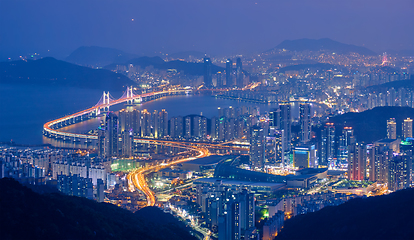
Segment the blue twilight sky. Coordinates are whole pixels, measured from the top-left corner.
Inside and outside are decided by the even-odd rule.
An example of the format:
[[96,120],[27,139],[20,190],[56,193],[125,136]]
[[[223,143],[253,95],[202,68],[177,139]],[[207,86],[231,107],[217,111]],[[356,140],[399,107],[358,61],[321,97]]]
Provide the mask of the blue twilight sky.
[[414,0],[237,0],[83,0],[0,0],[0,60],[9,55],[26,54],[33,52],[63,58],[80,46],[94,46],[111,47],[138,54],[172,53],[182,51],[195,50],[214,55],[242,54],[255,53],[270,49],[286,39],[313,38],[322,38],[327,37],[341,42],[363,46],[379,52],[390,49],[400,50],[405,49],[414,49]]

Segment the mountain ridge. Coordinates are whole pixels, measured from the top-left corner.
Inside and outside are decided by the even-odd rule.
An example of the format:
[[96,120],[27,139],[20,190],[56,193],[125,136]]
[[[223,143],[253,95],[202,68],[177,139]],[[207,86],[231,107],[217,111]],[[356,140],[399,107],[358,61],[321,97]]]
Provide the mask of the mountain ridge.
[[81,65],[83,66],[102,67],[112,63],[119,63],[124,62],[130,59],[138,57],[138,55],[134,54],[126,53],[120,50],[112,48],[108,48],[95,46],[81,46],[73,51],[69,56],[65,58],[65,61],[75,64]]
[[[179,72],[182,71],[186,74],[198,76],[204,75],[204,63],[200,63],[181,61],[182,60],[165,61],[161,58],[157,56],[153,57],[144,56],[144,57],[135,58],[128,61],[123,64],[111,64],[105,67],[105,69],[114,70],[116,67],[116,65],[122,65],[126,66],[130,64],[144,68],[150,66],[152,66],[157,69],[164,70],[171,69],[175,69]],[[212,74],[216,73],[219,71],[224,71],[224,68],[213,64],[212,67]]]
[[51,85],[55,85],[75,87],[106,90],[109,91],[124,91],[124,86],[133,85],[136,83],[125,76],[105,69],[94,69],[77,65],[49,57],[37,60],[5,62],[0,62],[0,83],[15,84],[28,84]]
[[172,239],[176,240],[187,239],[196,240],[186,230],[184,225],[173,216],[164,212],[156,207],[147,207],[134,213],[107,203],[99,203],[85,198],[63,195],[59,193],[41,194],[34,192],[28,188],[23,186],[15,180],[10,178],[2,178],[0,182],[0,218],[2,222],[0,229],[0,239],[146,239],[151,240]]
[[345,203],[338,206],[332,206],[326,207],[316,212],[300,215],[286,221],[283,228],[280,233],[276,236],[275,240],[292,239],[318,239],[318,240],[331,239],[414,239],[414,219],[411,217],[414,213],[414,206],[412,203],[414,200],[414,188],[401,190],[387,195],[373,197],[352,199]]

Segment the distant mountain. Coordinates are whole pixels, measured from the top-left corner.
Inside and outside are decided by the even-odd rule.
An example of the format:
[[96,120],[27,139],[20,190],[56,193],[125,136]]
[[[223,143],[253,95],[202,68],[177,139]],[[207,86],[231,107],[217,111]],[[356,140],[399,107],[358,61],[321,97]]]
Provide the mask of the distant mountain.
[[362,55],[376,55],[376,53],[367,48],[353,45],[349,44],[345,44],[326,38],[315,40],[317,39],[304,39],[292,40],[286,40],[281,43],[274,48],[268,51],[271,51],[277,49],[285,49],[291,51],[313,51],[326,50],[331,51],[337,53],[344,54],[352,52],[358,53]]
[[410,89],[414,89],[414,75],[413,75],[410,80],[406,80],[396,81],[386,83],[378,85],[370,86],[365,89],[367,89],[371,91],[378,91],[387,90],[392,88],[397,89],[402,88],[402,87]]
[[84,198],[68,196],[57,193],[38,194],[23,186],[13,179],[4,178],[0,180],[0,218],[3,222],[0,226],[0,239],[115,239],[134,239],[157,240],[168,239],[179,240],[184,239],[193,240],[197,239],[190,235],[184,224],[173,216],[164,212],[156,207],[148,207],[133,213],[111,204],[97,202]]
[[401,135],[401,132],[403,120],[409,117],[413,119],[414,117],[414,108],[406,107],[377,107],[363,112],[357,113],[350,112],[330,118],[328,121],[334,123],[338,131],[342,131],[343,127],[348,126],[353,127],[356,138],[358,142],[363,141],[367,143],[371,143],[377,140],[381,139],[386,138],[387,126],[387,120],[390,118],[395,118],[397,125],[397,136]]
[[319,211],[297,216],[285,222],[284,227],[274,240],[290,239],[323,240],[334,239],[343,240],[354,239],[352,240],[365,239],[400,239],[414,239],[414,220],[413,216],[414,212],[414,189],[410,188],[382,196],[365,198],[356,198],[338,206],[326,207]]
[[124,75],[115,73],[104,69],[93,69],[50,58],[43,58],[43,59],[31,61],[26,61],[0,62],[0,83],[15,84],[31,84],[48,85],[65,86],[106,90],[111,91],[120,91],[124,90],[124,86],[130,85],[134,85],[135,83]]
[[200,59],[204,57],[205,55],[205,53],[196,51],[185,51],[183,52],[179,52],[171,54],[168,55],[169,58],[178,58],[182,59],[189,58],[190,56],[194,58]]
[[[138,58],[132,59],[122,64],[112,64],[105,67],[107,69],[114,70],[116,67],[116,65],[123,65],[128,66],[126,65],[132,64],[135,66],[139,66],[143,68],[150,66],[152,66],[157,69],[167,70],[168,69],[175,69],[179,72],[182,71],[186,74],[198,76],[204,75],[204,64],[202,63],[187,62],[178,60],[170,61],[165,61],[159,57],[142,57]],[[219,71],[224,71],[224,68],[212,64],[212,70],[213,74]]]
[[139,57],[138,55],[126,53],[120,50],[115,49],[111,48],[106,48],[94,46],[82,46],[77,49],[68,56],[65,61],[76,64],[84,66],[97,67],[102,67],[108,65],[112,63],[122,63],[130,59]]

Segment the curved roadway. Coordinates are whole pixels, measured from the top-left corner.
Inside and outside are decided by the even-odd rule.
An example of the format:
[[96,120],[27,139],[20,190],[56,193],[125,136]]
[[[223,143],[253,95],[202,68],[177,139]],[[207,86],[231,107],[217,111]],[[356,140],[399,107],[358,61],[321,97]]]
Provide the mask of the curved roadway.
[[200,153],[197,156],[180,159],[173,161],[166,163],[168,164],[151,166],[142,168],[129,173],[127,177],[129,181],[129,184],[134,184],[129,186],[130,191],[133,191],[135,187],[146,195],[147,202],[147,206],[154,206],[156,201],[154,194],[150,188],[149,188],[147,183],[145,179],[145,175],[151,172],[156,171],[162,168],[165,168],[169,166],[184,162],[193,160],[199,158],[205,157],[210,155],[208,149],[200,147],[188,147],[191,149],[196,150]]

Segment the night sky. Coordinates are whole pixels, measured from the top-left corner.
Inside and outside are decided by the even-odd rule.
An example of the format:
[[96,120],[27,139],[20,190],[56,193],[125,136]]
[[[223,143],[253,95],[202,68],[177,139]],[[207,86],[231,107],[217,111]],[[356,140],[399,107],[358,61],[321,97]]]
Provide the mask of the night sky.
[[286,39],[313,38],[322,38],[326,37],[345,43],[365,46],[375,51],[414,49],[414,0],[408,0],[337,0],[256,0],[173,0],[129,1],[125,0],[113,1],[100,0],[96,1],[83,0],[57,1],[27,0],[23,1],[9,0],[0,0],[0,60],[7,56],[39,52],[42,56],[46,55],[63,58],[80,46],[98,46],[115,48],[132,53],[151,55],[192,50],[204,52],[213,55],[245,54],[256,53],[270,49]]

